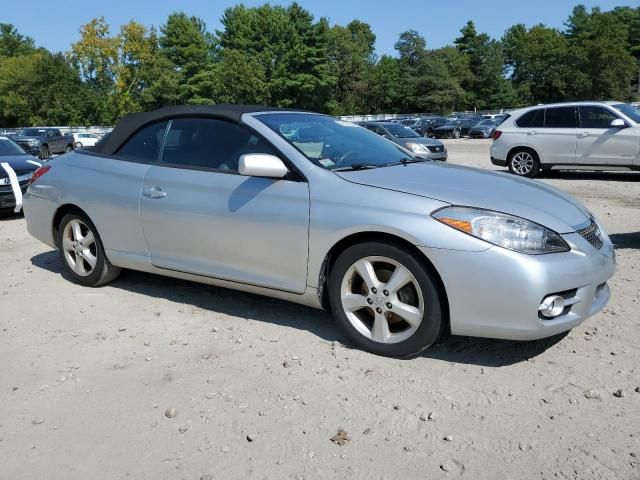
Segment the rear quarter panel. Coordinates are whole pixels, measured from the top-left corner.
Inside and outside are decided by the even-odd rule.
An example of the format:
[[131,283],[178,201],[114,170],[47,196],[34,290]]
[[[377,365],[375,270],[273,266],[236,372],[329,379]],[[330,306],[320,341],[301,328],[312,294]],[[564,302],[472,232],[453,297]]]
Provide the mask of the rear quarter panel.
[[139,219],[139,203],[143,178],[149,166],[145,164],[122,161],[104,157],[73,152],[52,160],[49,164],[52,168],[31,189],[31,194],[45,198],[53,202],[59,207],[66,205],[75,205],[87,214],[96,227],[106,250],[148,255],[148,251]]

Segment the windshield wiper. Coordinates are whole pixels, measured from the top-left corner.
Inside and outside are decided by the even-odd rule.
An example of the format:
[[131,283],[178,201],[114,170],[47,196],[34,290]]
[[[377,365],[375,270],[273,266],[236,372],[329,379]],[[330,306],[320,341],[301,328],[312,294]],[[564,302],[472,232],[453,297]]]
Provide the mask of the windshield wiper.
[[381,165],[368,164],[362,163],[356,163],[351,165],[343,167],[332,169],[333,172],[350,171],[357,170],[372,169],[377,168]]
[[413,163],[418,163],[430,161],[431,160],[419,158],[410,158],[406,157],[404,158],[403,158],[398,161],[389,163],[384,165],[385,166],[407,165]]

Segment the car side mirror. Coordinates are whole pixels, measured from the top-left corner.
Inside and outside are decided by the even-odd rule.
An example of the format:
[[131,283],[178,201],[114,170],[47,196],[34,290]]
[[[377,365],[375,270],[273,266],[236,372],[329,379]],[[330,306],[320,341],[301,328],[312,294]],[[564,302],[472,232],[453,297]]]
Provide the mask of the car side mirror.
[[273,155],[267,154],[245,154],[240,157],[238,170],[241,175],[258,177],[275,178],[283,178],[289,171],[283,161],[279,158]]
[[610,125],[613,128],[617,128],[621,129],[622,128],[626,128],[627,126],[626,122],[623,120],[618,118],[613,120]]

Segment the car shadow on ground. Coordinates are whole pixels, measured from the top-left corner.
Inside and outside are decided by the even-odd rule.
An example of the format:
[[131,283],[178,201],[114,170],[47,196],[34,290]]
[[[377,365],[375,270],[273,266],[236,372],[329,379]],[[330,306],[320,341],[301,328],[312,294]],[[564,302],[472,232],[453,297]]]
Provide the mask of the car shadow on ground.
[[[186,305],[194,306],[213,312],[308,331],[326,341],[338,341],[348,348],[354,348],[327,312],[280,300],[208,285],[141,272],[126,270],[110,287]],[[539,355],[560,341],[565,335],[557,336],[537,341],[522,342],[444,335],[438,342],[419,356],[423,358],[430,358],[449,362],[491,367],[506,366],[522,362]],[[66,280],[71,281],[62,264],[56,251],[51,251],[33,256],[30,261],[34,266],[62,276]]]
[[536,178],[549,179],[572,180],[596,180],[607,181],[630,182],[640,182],[640,173],[636,172],[597,172],[575,171],[567,171],[547,170],[539,173]]
[[640,249],[640,232],[631,232],[629,233],[622,233],[610,234],[609,237],[613,244],[616,250],[625,249]]

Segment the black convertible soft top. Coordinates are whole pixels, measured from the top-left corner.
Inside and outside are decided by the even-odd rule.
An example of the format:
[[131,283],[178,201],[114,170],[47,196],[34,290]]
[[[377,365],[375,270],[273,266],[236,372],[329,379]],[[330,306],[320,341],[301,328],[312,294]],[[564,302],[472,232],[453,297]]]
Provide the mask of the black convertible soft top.
[[92,150],[100,154],[113,155],[134,133],[145,125],[170,118],[190,116],[204,116],[224,119],[239,123],[243,114],[250,113],[277,111],[300,111],[295,109],[286,109],[274,107],[250,105],[222,104],[218,105],[190,105],[168,106],[154,111],[130,114],[122,118],[111,133],[106,136]]

